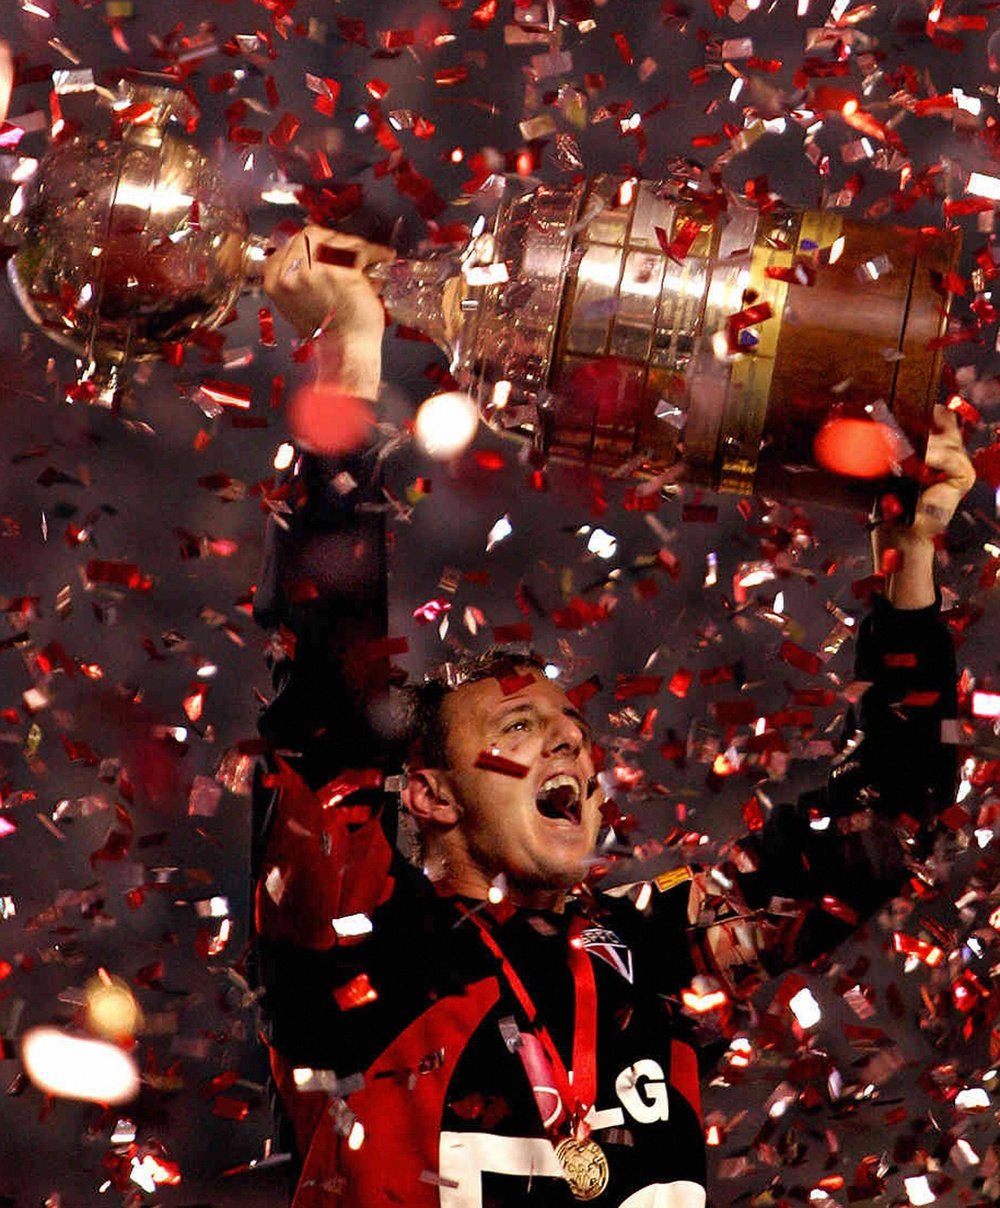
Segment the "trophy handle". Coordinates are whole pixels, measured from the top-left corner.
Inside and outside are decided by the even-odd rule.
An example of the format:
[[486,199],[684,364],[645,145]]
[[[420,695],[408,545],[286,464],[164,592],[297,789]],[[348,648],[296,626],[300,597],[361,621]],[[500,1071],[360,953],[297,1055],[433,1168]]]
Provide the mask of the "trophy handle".
[[458,339],[462,326],[461,304],[464,293],[462,276],[455,258],[443,256],[425,260],[398,259],[388,263],[378,263],[367,266],[364,271],[381,296],[391,319],[398,324],[417,329],[427,336],[453,360],[456,356]]

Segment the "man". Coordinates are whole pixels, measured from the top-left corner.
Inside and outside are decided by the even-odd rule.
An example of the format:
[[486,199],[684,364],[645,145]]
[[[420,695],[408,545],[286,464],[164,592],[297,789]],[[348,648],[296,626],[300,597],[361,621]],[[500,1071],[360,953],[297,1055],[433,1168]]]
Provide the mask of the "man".
[[[613,896],[584,888],[603,807],[588,724],[571,699],[531,656],[499,653],[445,669],[413,693],[403,804],[419,835],[422,872],[395,851],[391,744],[380,733],[387,676],[385,554],[375,444],[338,458],[302,458],[289,484],[288,529],[274,528],[256,609],[261,620],[294,635],[294,656],[278,668],[280,691],[262,722],[275,756],[259,787],[255,831],[256,917],[273,1071],[301,1166],[293,1207],[492,1208],[594,1201],[610,1208],[701,1208],[706,1179],[695,1057],[676,1004],[680,992],[699,974],[731,995],[748,994],[768,975],[829,950],[904,883],[907,856],[925,853],[936,814],[952,802],[956,759],[941,730],[955,710],[954,652],[938,611],[932,571],[934,544],[974,479],[953,417],[941,410],[927,455],[940,479],[922,493],[911,528],[878,527],[875,555],[892,545],[900,556],[858,638],[858,677],[869,681],[856,732],[823,790],[775,811],[722,870],[679,869]],[[303,337],[315,335],[319,379],[377,404],[384,314],[361,269],[387,254],[358,239],[308,227],[268,261],[266,289]],[[340,256],[316,256],[323,242],[356,257]]]

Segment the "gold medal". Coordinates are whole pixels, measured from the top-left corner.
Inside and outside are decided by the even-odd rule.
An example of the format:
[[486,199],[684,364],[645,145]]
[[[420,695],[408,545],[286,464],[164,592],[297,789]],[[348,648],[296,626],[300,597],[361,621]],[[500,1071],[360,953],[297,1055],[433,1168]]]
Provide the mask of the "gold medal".
[[581,1140],[572,1137],[561,1140],[554,1150],[573,1195],[577,1200],[586,1201],[595,1199],[606,1189],[609,1177],[609,1168],[606,1155],[598,1144],[590,1138]]

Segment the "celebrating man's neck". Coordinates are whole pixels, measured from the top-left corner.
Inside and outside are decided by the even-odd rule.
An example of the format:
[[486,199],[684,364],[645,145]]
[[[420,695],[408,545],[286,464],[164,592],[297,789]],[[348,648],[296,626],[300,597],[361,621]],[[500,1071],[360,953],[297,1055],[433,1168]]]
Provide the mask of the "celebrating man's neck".
[[426,863],[425,871],[433,883],[436,891],[442,898],[455,896],[482,901],[505,901],[517,907],[561,913],[565,908],[566,888],[558,887],[516,884],[506,877],[506,885],[500,878],[490,879],[480,869],[452,870]]

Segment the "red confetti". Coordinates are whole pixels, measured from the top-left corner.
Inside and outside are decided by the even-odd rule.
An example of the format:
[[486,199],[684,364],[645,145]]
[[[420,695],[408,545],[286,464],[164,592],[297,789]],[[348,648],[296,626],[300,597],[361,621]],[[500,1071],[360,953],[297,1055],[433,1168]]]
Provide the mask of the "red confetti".
[[628,66],[634,65],[634,56],[627,38],[623,32],[617,31],[613,35],[613,39],[624,63]]
[[333,997],[341,1010],[345,1011],[358,1008],[377,1000],[378,995],[371,983],[367,973],[361,973],[342,986],[335,988],[333,992]]
[[245,1100],[230,1096],[220,1095],[214,1101],[212,1105],[212,1114],[220,1118],[238,1121],[243,1121],[249,1116],[250,1104]]
[[333,266],[354,269],[357,265],[357,253],[352,249],[325,243],[319,245],[313,249],[313,256],[317,262]]
[[532,641],[532,625],[526,621],[508,624],[493,627],[493,641],[500,644]]
[[470,15],[469,28],[474,29],[481,29],[493,22],[497,15],[498,5],[498,0],[483,0]]
[[300,120],[292,113],[286,112],[279,120],[268,136],[268,143],[277,150],[285,150],[295,137],[301,125]]
[[483,750],[478,754],[474,764],[476,768],[491,771],[518,779],[523,779],[530,773],[530,767],[487,750]]
[[714,719],[719,725],[730,726],[750,724],[754,722],[759,715],[759,710],[755,702],[749,698],[737,698],[728,700],[714,702],[709,708]]
[[151,576],[143,574],[138,566],[130,562],[111,560],[89,560],[86,565],[85,574],[88,583],[119,587],[145,592],[150,590],[153,584]]
[[681,699],[685,699],[693,679],[693,673],[688,669],[681,667],[673,674],[666,689],[673,695]]
[[536,677],[531,674],[513,674],[500,677],[497,681],[504,696],[509,696],[531,685],[535,682]]
[[595,675],[569,689],[566,695],[576,709],[581,710],[585,704],[601,691],[601,680]]
[[856,927],[859,921],[858,913],[850,906],[838,899],[830,895],[823,895],[819,903],[823,910],[851,927]]
[[792,641],[784,640],[780,648],[780,658],[791,666],[808,674],[813,675],[817,674],[822,666],[822,661],[819,656],[804,649]]
[[206,379],[201,382],[198,389],[210,401],[222,406],[246,409],[250,407],[252,399],[252,392],[249,386],[212,379]]
[[258,311],[259,340],[264,347],[276,347],[277,343],[275,335],[273,315],[268,307],[261,307]]
[[462,66],[457,67],[441,69],[435,71],[434,76],[435,83],[440,86],[451,86],[465,82],[468,77],[468,71],[466,67]]
[[615,699],[621,701],[631,699],[640,696],[654,695],[659,691],[663,681],[663,677],[655,676],[629,676],[621,675],[617,678],[615,690]]

